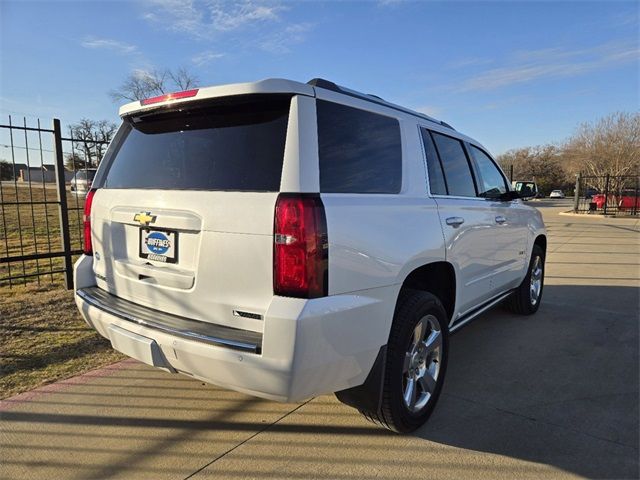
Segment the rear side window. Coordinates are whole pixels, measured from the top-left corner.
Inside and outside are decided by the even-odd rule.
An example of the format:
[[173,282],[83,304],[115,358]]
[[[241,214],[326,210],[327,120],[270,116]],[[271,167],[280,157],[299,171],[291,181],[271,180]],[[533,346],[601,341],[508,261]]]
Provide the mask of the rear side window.
[[118,144],[105,160],[109,162],[101,187],[109,188],[173,189],[182,190],[279,191],[281,177],[290,101],[290,97],[270,96],[266,97],[242,97],[238,99],[226,99],[215,104],[151,114],[125,119],[124,131],[118,135]]
[[470,151],[476,165],[479,177],[478,181],[479,185],[479,191],[478,196],[488,198],[494,198],[499,197],[507,191],[506,181],[498,168],[487,154],[471,144]]
[[434,132],[431,132],[441,160],[449,195],[455,196],[476,197],[476,192],[474,182],[469,163],[466,156],[462,143],[458,140],[451,137]]
[[317,109],[320,179],[320,191],[326,193],[397,193],[401,190],[402,174],[402,155],[399,123],[396,119],[326,101],[317,100]]
[[431,194],[436,195],[447,195],[447,190],[446,183],[444,177],[441,164],[430,133],[425,129],[421,129],[427,161],[427,165]]

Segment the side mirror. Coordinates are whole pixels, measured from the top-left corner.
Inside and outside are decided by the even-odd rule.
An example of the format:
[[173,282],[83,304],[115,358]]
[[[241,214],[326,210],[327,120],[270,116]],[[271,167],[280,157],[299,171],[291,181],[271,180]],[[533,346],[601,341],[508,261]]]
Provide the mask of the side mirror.
[[519,192],[514,190],[510,190],[501,195],[500,200],[505,201],[513,201],[511,200],[519,199],[524,197],[523,192]]

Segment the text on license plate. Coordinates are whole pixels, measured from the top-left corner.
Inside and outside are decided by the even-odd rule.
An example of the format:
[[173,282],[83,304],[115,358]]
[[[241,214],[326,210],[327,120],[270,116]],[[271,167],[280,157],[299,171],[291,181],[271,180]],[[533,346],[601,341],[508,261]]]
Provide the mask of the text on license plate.
[[141,258],[168,263],[177,263],[177,249],[178,233],[174,231],[164,230],[157,230],[145,228],[140,228],[140,249],[139,253]]

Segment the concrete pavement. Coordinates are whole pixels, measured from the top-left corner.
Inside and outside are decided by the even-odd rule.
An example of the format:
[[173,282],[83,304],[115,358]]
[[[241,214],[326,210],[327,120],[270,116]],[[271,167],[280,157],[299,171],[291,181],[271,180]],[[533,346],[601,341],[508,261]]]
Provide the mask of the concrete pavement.
[[533,317],[517,317],[497,307],[452,337],[449,368],[442,396],[430,422],[412,436],[393,435],[371,424],[329,395],[298,405],[279,404],[212,387],[186,377],[168,374],[130,360],[0,402],[0,478],[151,478],[155,479],[256,478],[566,478],[571,477],[638,478],[638,342],[640,291],[640,221],[558,216],[570,202],[536,202],[543,212],[549,231],[546,286],[540,311]]

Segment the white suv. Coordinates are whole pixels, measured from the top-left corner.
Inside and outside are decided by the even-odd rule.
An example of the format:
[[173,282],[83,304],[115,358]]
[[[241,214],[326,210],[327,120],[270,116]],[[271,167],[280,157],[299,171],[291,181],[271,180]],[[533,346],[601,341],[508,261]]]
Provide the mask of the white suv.
[[279,401],[297,401],[334,391],[340,400],[394,431],[408,432],[424,423],[433,409],[445,378],[449,334],[505,299],[514,311],[529,315],[538,309],[542,295],[546,238],[540,214],[517,199],[502,171],[481,145],[440,121],[318,78],[306,84],[272,78],[258,82],[196,89],[127,104],[120,109],[123,122],[100,166],[85,205],[85,253],[75,265],[76,302],[85,320],[121,351],[148,364],[242,392]]

